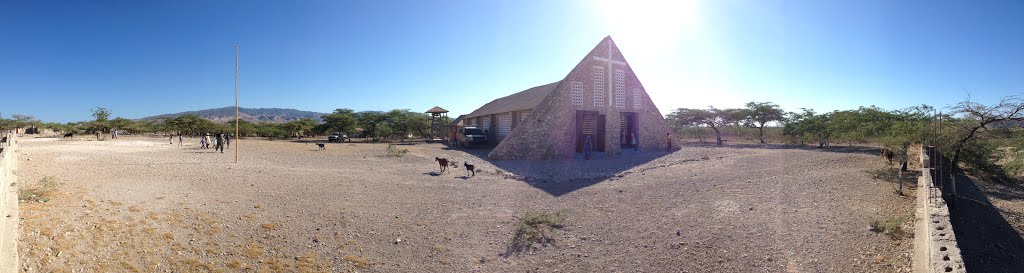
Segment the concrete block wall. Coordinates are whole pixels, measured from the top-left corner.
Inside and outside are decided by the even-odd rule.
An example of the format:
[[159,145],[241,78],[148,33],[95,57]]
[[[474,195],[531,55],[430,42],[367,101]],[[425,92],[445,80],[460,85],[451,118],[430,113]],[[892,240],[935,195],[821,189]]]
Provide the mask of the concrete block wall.
[[2,152],[0,150],[0,272],[18,272],[18,254],[17,250],[18,230],[18,205],[17,188],[14,183],[18,181],[14,171],[17,167],[17,139],[15,134],[7,134],[7,142]]
[[942,196],[941,190],[933,184],[930,167],[932,162],[928,154],[928,148],[922,148],[921,160],[922,172],[918,182],[915,227],[914,250],[915,256],[913,264],[914,272],[966,272],[950,219],[949,209]]

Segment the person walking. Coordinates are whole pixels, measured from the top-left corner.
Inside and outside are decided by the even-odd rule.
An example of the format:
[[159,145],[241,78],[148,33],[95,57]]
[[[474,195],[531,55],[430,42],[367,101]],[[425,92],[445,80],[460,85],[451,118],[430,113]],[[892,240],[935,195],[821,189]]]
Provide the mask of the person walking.
[[173,145],[173,135],[172,133],[169,137],[169,145]]
[[223,133],[216,134],[216,140],[215,138],[216,143],[215,147],[215,151],[218,150],[221,152],[219,153],[223,153],[224,147],[224,135],[226,135],[222,132]]
[[206,138],[204,135],[200,140],[200,149],[206,149]]
[[228,148],[230,147],[230,143],[231,135],[229,134],[225,134],[224,137],[225,142],[225,146]]
[[182,134],[179,133],[178,137],[179,141],[179,146],[182,146],[183,144],[183,138]]

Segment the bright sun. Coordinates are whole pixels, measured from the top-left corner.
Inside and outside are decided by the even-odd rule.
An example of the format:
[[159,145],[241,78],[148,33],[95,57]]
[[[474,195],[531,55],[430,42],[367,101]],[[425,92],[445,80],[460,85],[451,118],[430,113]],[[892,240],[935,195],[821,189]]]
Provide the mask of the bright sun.
[[613,37],[647,43],[671,43],[679,36],[694,30],[697,26],[700,6],[699,0],[635,0],[631,1],[599,0],[599,4],[606,26]]

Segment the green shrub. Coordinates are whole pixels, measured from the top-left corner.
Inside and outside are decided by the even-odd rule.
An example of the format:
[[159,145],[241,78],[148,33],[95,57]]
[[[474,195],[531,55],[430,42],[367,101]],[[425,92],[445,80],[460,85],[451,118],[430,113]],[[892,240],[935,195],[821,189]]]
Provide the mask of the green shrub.
[[887,235],[893,239],[899,239],[903,237],[908,235],[906,231],[901,227],[913,217],[898,217],[896,218],[888,219],[884,221],[877,220],[871,221],[870,226],[871,230],[880,233]]
[[407,153],[408,153],[408,149],[402,149],[393,144],[388,144],[387,149],[387,154],[388,156],[397,157],[401,157]]

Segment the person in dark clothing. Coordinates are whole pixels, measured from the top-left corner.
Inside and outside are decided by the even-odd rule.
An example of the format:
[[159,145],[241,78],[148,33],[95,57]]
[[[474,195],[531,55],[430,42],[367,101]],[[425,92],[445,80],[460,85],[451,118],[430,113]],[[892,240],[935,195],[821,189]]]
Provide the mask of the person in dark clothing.
[[215,150],[219,150],[222,154],[223,153],[224,147],[224,133],[220,133],[216,135],[216,143],[214,148]]
[[667,146],[666,152],[667,151],[671,152],[672,145],[672,141],[671,132],[670,132],[666,134]]

